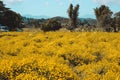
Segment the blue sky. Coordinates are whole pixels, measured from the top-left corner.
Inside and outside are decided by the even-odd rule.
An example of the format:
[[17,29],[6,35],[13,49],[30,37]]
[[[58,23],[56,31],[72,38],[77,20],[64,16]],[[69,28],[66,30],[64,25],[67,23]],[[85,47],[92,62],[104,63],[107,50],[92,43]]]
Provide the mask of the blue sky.
[[120,11],[120,7],[119,9],[120,4],[120,0],[3,0],[3,1],[6,5],[6,6],[19,13],[22,15],[26,15],[41,16],[41,15],[52,17],[56,16],[60,16],[67,17],[67,10],[71,2],[72,4],[73,2],[73,5],[79,4],[80,5],[79,16],[80,17],[82,17],[87,18],[85,17],[96,18],[94,17],[94,13],[93,9],[100,6],[102,4],[108,5],[113,12],[115,12]]

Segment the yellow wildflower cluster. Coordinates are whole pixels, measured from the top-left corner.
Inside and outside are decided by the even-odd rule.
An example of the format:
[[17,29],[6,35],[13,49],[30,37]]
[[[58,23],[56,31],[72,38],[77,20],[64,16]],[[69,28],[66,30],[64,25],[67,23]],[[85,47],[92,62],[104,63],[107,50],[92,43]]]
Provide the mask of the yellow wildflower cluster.
[[0,35],[0,80],[120,80],[120,33],[116,33],[98,32],[62,32],[59,31],[55,32],[6,32],[1,32]]

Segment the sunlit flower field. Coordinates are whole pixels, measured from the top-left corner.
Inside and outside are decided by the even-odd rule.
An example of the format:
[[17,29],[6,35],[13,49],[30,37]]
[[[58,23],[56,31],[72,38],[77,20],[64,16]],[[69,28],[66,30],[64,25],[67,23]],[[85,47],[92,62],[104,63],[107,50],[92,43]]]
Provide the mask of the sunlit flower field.
[[98,32],[62,32],[59,31],[55,32],[6,32],[1,32],[0,35],[0,80],[120,80],[120,33],[116,33]]

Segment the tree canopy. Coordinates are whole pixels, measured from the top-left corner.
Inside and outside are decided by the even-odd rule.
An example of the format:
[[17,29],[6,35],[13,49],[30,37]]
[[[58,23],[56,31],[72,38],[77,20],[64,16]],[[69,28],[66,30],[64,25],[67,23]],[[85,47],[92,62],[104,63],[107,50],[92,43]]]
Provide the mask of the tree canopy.
[[0,2],[0,24],[4,26],[7,26],[8,27],[10,31],[17,30],[15,29],[20,28],[21,24],[20,26],[22,18],[21,15],[13,11],[8,8],[7,9],[1,0]]

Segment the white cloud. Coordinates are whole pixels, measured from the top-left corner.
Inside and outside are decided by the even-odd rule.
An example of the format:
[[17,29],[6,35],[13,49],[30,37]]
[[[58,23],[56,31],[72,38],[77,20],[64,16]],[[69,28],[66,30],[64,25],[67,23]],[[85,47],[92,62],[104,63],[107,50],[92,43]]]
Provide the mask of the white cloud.
[[25,1],[26,0],[4,0],[2,1],[6,4],[12,4],[13,3]]
[[94,2],[100,4],[120,4],[120,0],[91,0]]

